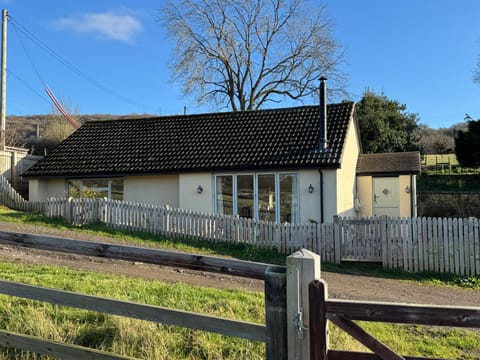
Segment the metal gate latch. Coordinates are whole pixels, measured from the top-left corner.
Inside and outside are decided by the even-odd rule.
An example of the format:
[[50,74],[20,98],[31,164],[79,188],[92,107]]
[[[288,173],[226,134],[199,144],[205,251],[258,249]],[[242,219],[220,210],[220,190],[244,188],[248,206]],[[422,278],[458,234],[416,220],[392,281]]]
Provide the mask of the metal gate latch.
[[309,331],[309,328],[304,326],[303,321],[303,315],[302,311],[299,310],[296,315],[293,321],[297,330],[297,336],[299,339],[303,339],[304,335],[304,331]]

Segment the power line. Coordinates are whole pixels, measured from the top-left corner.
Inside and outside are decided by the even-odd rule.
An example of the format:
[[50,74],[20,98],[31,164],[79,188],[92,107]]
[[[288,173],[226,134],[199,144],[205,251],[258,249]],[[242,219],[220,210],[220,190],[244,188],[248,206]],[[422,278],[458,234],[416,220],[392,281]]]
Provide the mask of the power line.
[[9,69],[7,69],[7,76],[12,76],[14,77],[30,90],[38,96],[48,104],[51,105],[51,103],[47,98],[37,91],[26,81]]
[[31,65],[38,77],[44,88],[46,83],[47,82],[45,82],[36,66],[35,65],[32,58],[20,36],[18,30],[18,28],[14,26],[15,32],[18,39],[29,61]]
[[[82,78],[96,87],[124,102],[128,103],[133,106],[143,108],[148,108],[143,104],[135,101],[121,95],[102,84],[93,78],[89,76],[67,60],[46,44],[17,21],[9,14],[8,17],[12,25],[26,36],[30,40],[35,44],[46,52],[60,63],[78,76]],[[37,75],[42,78],[38,73],[37,71]]]

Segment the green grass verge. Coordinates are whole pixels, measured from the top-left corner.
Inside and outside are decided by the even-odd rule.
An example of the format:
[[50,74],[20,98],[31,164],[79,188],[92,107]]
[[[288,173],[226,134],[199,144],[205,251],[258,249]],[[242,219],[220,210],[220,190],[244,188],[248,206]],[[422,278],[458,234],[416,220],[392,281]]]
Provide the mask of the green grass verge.
[[[145,359],[265,359],[265,345],[261,343],[171,326],[165,326],[143,321],[16,298],[2,295],[0,299],[0,329],[36,336],[52,340],[85,346],[124,355]],[[126,300],[253,322],[264,323],[264,297],[262,293],[205,288],[180,283],[172,284],[135,278],[75,270],[59,267],[28,265],[0,262],[1,279],[89,294],[104,297]],[[478,359],[480,346],[479,332],[430,327],[369,323],[360,323],[365,329],[392,348],[405,355],[418,356],[435,356],[466,359]],[[349,350],[366,351],[363,347],[335,326],[331,325],[330,348]],[[35,355],[11,349],[0,348],[0,359],[39,359]]]
[[151,234],[146,232],[137,232],[113,229],[99,223],[87,225],[79,227],[69,225],[66,221],[61,218],[50,218],[41,214],[20,212],[0,206],[0,221],[29,224],[54,228],[59,230],[74,231],[83,233],[108,237],[127,242],[132,245],[156,247],[168,250],[173,250],[207,255],[229,257],[244,260],[269,263],[271,264],[284,265],[286,257],[274,250],[261,249],[247,244],[234,244],[209,241],[186,239],[173,239],[158,235]]

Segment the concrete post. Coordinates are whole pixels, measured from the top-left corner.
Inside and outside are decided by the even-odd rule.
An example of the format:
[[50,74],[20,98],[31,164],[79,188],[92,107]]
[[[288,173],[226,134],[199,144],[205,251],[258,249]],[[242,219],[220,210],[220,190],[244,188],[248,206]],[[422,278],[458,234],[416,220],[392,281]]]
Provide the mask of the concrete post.
[[320,256],[306,249],[302,249],[287,257],[287,326],[288,348],[288,360],[305,360],[310,359],[310,342],[308,330],[309,318],[309,284],[315,280],[320,280]]

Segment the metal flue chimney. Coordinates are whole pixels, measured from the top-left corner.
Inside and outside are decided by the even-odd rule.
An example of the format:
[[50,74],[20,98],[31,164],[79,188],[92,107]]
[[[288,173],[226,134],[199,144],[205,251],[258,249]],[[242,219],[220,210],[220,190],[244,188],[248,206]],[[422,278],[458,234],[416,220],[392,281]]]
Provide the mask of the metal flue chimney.
[[320,98],[319,121],[319,149],[320,151],[328,147],[327,124],[327,101],[326,86],[325,81],[328,79],[325,77],[320,77]]

